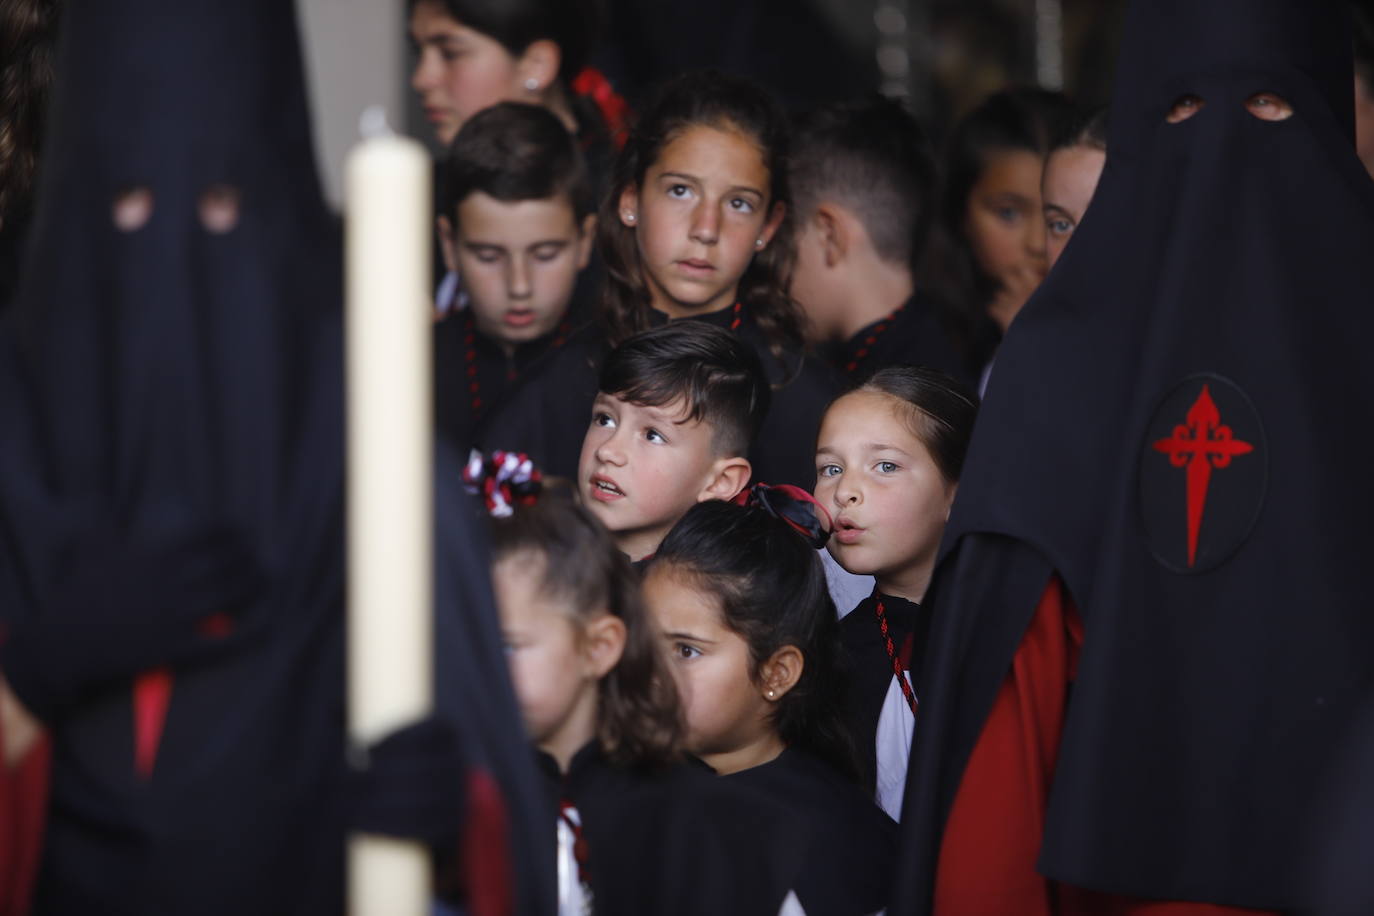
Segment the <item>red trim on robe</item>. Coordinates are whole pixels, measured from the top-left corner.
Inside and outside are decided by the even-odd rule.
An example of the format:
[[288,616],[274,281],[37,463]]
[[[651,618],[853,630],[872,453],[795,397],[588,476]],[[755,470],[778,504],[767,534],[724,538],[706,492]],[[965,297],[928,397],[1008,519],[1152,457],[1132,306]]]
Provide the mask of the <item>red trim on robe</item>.
[[[44,734],[14,767],[10,768],[0,762],[0,916],[23,916],[29,912],[41,857],[48,796],[51,750],[49,739]],[[4,736],[0,728],[0,748],[3,748]]]
[[509,824],[504,798],[500,786],[487,770],[473,767],[467,773],[467,811],[462,844],[462,870],[469,911],[475,916],[508,916],[514,912],[514,873],[510,856]]
[[934,895],[934,916],[981,916],[1004,913],[1035,916],[1269,916],[1263,912],[1201,903],[1140,900],[1092,892],[1050,881],[1036,872],[1048,799],[1064,724],[1068,687],[1074,679],[1083,638],[1082,623],[1060,579],[1055,575],[1048,583],[968,761],[942,837]]
[[133,689],[134,765],[136,773],[145,781],[151,778],[170,702],[173,684],[173,676],[169,668],[158,668],[140,674],[134,681]]

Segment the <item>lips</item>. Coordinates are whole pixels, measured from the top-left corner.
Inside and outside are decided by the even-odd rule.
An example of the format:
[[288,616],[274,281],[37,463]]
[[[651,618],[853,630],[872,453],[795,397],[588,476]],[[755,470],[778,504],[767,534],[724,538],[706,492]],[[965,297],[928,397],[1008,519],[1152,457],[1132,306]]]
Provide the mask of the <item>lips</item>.
[[683,259],[676,262],[679,268],[690,276],[698,276],[702,277],[711,275],[715,273],[716,269],[711,262],[703,259],[694,259]]
[[593,475],[589,480],[588,494],[590,498],[599,502],[608,503],[622,499],[626,496],[611,479],[601,475]]
[[513,328],[523,328],[529,326],[536,320],[536,313],[531,310],[513,310],[505,312],[502,319],[504,324]]
[[851,520],[841,517],[835,521],[833,535],[834,539],[841,544],[850,545],[857,543],[862,537],[866,529],[856,526]]

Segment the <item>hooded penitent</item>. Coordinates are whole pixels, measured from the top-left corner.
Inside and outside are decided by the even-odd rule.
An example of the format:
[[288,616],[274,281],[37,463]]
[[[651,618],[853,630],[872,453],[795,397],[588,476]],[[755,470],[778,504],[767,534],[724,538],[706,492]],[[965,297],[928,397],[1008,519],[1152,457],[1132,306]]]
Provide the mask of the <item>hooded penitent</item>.
[[[39,912],[337,913],[343,890],[343,385],[339,237],[318,190],[293,5],[279,0],[73,1],[66,4],[39,205],[21,290],[0,329],[0,663],[18,696],[49,722],[53,739],[52,800],[37,900]],[[495,633],[483,559],[464,506],[441,486],[438,510],[439,708],[462,734],[467,757],[499,778],[522,904],[538,912],[549,885],[534,848],[546,830],[533,805],[533,779]]]
[[[898,913],[924,909],[943,827],[969,755],[1049,576],[1058,573],[1080,613],[1085,635],[1044,824],[1039,871],[1067,884],[1130,896],[1282,909],[1302,903],[1297,872],[1308,837],[1312,794],[1334,744],[1369,688],[1374,636],[1365,566],[1374,544],[1367,516],[1374,492],[1361,430],[1374,413],[1374,374],[1366,353],[1374,328],[1369,264],[1374,247],[1374,188],[1353,154],[1349,31],[1343,4],[1330,0],[1137,0],[1127,18],[1110,121],[1108,163],[1089,211],[1059,264],[1013,326],[1003,348],[980,416],[932,592],[935,620],[902,828],[914,867],[900,877]],[[1280,96],[1294,111],[1286,120],[1262,120],[1248,103],[1261,92]],[[1166,117],[1186,95],[1202,102],[1194,116],[1173,123]]]

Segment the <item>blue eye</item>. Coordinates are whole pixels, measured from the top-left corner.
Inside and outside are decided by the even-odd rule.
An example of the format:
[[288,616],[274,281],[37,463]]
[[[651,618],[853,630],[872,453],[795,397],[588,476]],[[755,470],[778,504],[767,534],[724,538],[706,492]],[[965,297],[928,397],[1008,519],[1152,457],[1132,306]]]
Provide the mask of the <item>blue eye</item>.
[[817,472],[819,477],[830,477],[837,476],[841,471],[838,465],[832,464],[827,464],[820,467]]
[[893,473],[898,470],[898,466],[896,463],[889,461],[879,461],[876,466],[880,473],[887,474]]
[[1056,218],[1047,221],[1047,229],[1052,233],[1056,235],[1065,235],[1073,231],[1075,227],[1071,220],[1060,218]]

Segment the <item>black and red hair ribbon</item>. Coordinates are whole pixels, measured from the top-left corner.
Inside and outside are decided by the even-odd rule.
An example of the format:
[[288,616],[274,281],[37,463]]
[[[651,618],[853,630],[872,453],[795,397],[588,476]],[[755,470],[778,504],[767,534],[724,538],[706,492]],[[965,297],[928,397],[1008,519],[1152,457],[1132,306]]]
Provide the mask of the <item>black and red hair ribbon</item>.
[[524,453],[494,451],[488,457],[474,449],[463,472],[464,484],[470,493],[482,497],[489,513],[496,518],[512,515],[515,506],[533,504],[542,490],[542,474]]
[[618,150],[623,147],[628,135],[630,115],[630,108],[625,99],[617,93],[602,73],[593,67],[585,67],[572,81],[571,87],[576,94],[590,98],[597,107],[606,125],[614,146]]
[[830,537],[833,523],[828,511],[809,493],[798,487],[790,485],[770,485],[763,483],[756,483],[737,495],[733,501],[737,505],[762,508],[789,526],[817,549],[823,547]]

